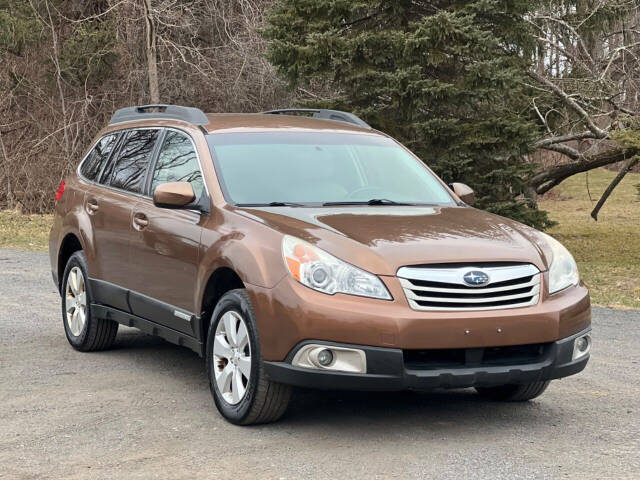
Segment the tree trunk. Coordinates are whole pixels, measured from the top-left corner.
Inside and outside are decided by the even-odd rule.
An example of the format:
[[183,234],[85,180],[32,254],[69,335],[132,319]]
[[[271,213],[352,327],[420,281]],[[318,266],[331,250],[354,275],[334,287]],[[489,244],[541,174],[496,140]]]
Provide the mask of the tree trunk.
[[2,137],[2,132],[0,132],[0,153],[2,154],[3,162],[2,162],[5,166],[5,173],[7,185],[6,184],[7,192],[7,209],[14,209],[14,204],[12,191],[11,186],[11,178],[9,174],[9,160],[7,154]]
[[59,53],[58,36],[50,10],[49,2],[47,1],[45,4],[48,16],[48,26],[50,27],[52,38],[52,60],[54,64],[56,75],[56,84],[60,100],[61,110],[64,125],[62,130],[63,134],[65,150],[66,155],[69,155],[71,151],[68,135],[67,115],[67,111],[64,91],[62,83],[62,76],[59,59]]
[[540,195],[545,193],[566,179],[578,173],[585,172],[597,168],[622,161],[630,155],[634,155],[639,152],[632,151],[612,150],[603,152],[574,161],[554,166],[536,174],[529,180],[529,185],[535,189],[536,193]]
[[160,100],[158,76],[157,63],[157,48],[156,31],[152,11],[151,0],[143,0],[144,11],[145,15],[146,33],[146,52],[148,68],[148,75],[150,100],[152,104],[159,104]]

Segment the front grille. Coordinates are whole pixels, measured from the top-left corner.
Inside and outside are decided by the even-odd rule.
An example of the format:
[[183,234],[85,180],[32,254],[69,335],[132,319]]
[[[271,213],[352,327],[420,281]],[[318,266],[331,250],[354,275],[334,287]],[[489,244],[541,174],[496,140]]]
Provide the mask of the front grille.
[[545,359],[552,344],[534,344],[511,346],[458,349],[403,350],[405,366],[408,370],[428,370],[481,367],[523,365],[540,362]]
[[[540,272],[533,264],[515,265],[486,266],[478,267],[473,265],[458,267],[445,266],[413,267],[403,267],[398,270],[397,274],[411,308],[418,310],[450,310],[461,311],[470,310],[489,310],[524,307],[538,304],[540,292]],[[464,275],[473,271],[484,272],[489,278],[488,282],[480,286],[472,286],[465,282]]]

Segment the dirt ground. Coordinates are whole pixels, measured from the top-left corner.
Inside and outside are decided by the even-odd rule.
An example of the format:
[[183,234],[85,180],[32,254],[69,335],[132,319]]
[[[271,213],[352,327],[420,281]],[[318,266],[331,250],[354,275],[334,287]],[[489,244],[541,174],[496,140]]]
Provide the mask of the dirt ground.
[[481,400],[470,390],[382,394],[298,391],[286,416],[279,423],[255,427],[236,427],[225,422],[215,410],[200,357],[190,351],[121,326],[114,350],[88,354],[76,352],[68,345],[63,332],[59,299],[52,283],[46,253],[0,249],[0,479],[63,478],[79,479],[196,478],[218,479],[445,478],[521,479],[526,478],[638,478],[640,463],[640,311],[594,308],[594,349],[591,362],[582,374],[552,383],[545,395],[528,404],[499,404]]

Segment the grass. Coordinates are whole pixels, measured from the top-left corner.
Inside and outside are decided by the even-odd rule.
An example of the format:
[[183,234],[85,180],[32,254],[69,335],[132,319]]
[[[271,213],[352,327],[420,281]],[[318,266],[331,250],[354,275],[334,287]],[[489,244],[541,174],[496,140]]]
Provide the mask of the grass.
[[52,222],[53,215],[26,215],[10,210],[0,211],[0,248],[15,248],[31,250],[48,250],[48,237]]
[[628,174],[613,192],[599,213],[597,222],[590,217],[590,213],[600,196],[617,173],[598,168],[591,172],[574,176],[564,182],[550,192],[540,203],[540,208],[547,210],[558,225],[548,232],[562,242],[573,254],[578,264],[583,279],[590,289],[593,303],[606,306],[640,308],[640,199],[635,185],[640,184],[640,173]]
[[[567,246],[577,260],[582,277],[589,287],[595,304],[617,307],[640,308],[640,218],[640,202],[635,185],[640,184],[640,174],[628,174],[616,189],[600,212],[598,223],[593,221],[589,215],[598,198],[617,173],[599,169],[572,177],[554,189],[541,200],[540,207],[550,212],[551,218],[559,223],[549,232]],[[22,215],[14,211],[0,211],[0,247],[18,248],[33,250],[47,250],[48,234],[52,219],[52,215]]]

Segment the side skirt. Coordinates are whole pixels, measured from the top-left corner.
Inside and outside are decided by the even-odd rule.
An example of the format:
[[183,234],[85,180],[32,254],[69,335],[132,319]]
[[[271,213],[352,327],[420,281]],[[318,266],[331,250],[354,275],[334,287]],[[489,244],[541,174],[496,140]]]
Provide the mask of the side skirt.
[[91,278],[90,282],[94,303],[108,306],[144,319],[152,319],[152,322],[201,340],[201,319],[196,315],[188,311],[142,294],[105,281]]
[[188,347],[202,357],[204,352],[202,343],[190,336],[186,334],[129,313],[108,306],[96,304],[91,304],[91,314],[97,318],[109,319],[126,326],[133,327],[152,335],[161,337],[171,343],[182,346]]

